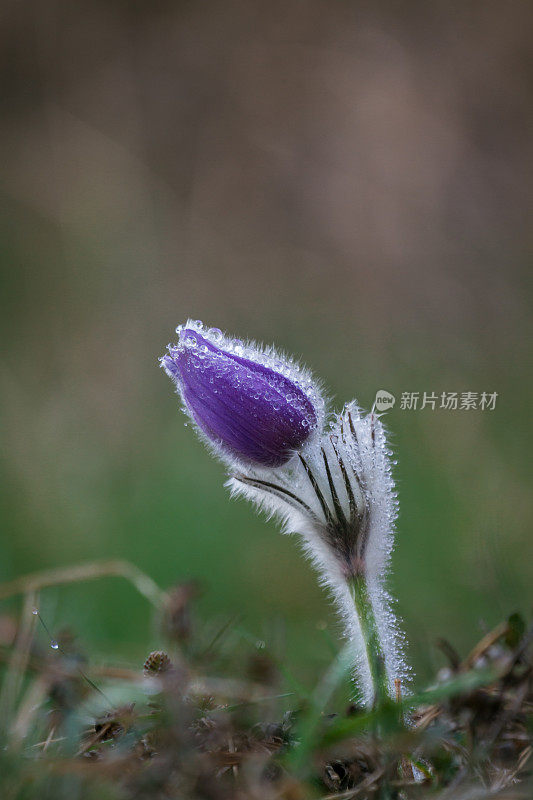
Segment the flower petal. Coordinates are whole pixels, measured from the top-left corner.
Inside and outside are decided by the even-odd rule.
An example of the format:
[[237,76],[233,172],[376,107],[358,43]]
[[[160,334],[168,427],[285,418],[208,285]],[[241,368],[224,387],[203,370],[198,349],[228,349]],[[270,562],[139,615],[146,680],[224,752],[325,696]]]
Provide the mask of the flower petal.
[[188,412],[212,444],[218,445],[233,457],[265,467],[279,466],[289,460],[293,452],[302,446],[318,424],[318,416],[312,401],[297,384],[285,375],[267,365],[240,355],[229,349],[223,349],[192,328],[185,328],[180,331],[180,343],[169,350],[169,354],[162,359],[163,366],[180,390]]

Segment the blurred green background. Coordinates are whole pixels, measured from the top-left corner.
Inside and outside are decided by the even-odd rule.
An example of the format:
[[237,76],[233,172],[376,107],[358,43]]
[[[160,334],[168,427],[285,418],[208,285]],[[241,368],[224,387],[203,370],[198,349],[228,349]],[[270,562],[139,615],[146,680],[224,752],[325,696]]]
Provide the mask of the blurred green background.
[[[499,392],[495,411],[400,410],[399,401],[387,417],[397,455],[401,513],[391,582],[410,642],[409,655],[421,682],[441,660],[433,641],[447,635],[464,653],[484,630],[515,610],[530,613],[533,548],[531,542],[531,364],[532,59],[530,3],[273,2],[8,2],[3,6],[1,30],[2,76],[0,137],[3,153],[1,236],[2,415],[3,421],[0,581],[43,568],[118,556],[131,560],[165,586],[196,576],[201,583],[200,619],[222,621],[239,616],[251,636],[266,640],[283,628],[287,663],[303,681],[314,681],[339,634],[334,615],[295,543],[241,501],[228,500],[222,471],[186,426],[171,385],[156,364],[177,324],[192,316],[237,335],[275,343],[303,359],[325,382],[337,406],[354,397],[368,409],[378,389],[401,392]],[[71,625],[94,657],[141,658],[158,640],[146,604],[122,580],[107,580],[45,592],[42,611],[52,629]]]

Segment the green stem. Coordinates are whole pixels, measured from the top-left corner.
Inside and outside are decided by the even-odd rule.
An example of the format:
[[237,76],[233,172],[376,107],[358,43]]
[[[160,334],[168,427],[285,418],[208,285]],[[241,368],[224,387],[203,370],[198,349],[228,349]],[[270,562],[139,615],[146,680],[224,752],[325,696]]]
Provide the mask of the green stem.
[[376,620],[369,593],[367,581],[365,575],[357,575],[349,580],[348,584],[360,625],[369,665],[373,689],[373,707],[378,706],[390,698],[389,684],[386,671],[385,660]]

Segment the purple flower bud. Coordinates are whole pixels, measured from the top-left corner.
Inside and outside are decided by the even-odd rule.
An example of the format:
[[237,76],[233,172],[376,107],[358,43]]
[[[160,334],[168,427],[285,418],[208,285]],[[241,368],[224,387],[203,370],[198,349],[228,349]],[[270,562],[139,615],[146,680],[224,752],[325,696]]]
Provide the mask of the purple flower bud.
[[169,353],[161,359],[162,366],[175,383],[183,399],[186,411],[212,445],[220,447],[223,455],[262,467],[277,467],[288,461],[293,453],[303,445],[317,427],[321,418],[323,402],[317,389],[308,374],[292,362],[281,358],[272,351],[262,351],[259,347],[224,337],[217,329],[206,330],[201,323],[189,323],[177,329],[179,341],[176,346],[169,345]]

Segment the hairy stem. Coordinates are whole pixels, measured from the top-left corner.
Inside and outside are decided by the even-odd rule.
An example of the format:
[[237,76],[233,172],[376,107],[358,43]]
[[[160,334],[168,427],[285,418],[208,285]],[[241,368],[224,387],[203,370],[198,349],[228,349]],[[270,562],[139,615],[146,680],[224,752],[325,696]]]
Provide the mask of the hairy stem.
[[361,573],[348,580],[348,584],[360,625],[369,665],[373,691],[373,706],[378,706],[390,698],[389,683],[386,670],[384,654],[379,634],[378,628],[371,601],[366,577]]

